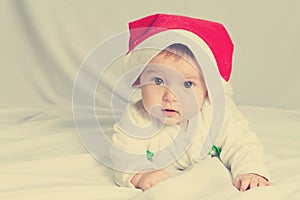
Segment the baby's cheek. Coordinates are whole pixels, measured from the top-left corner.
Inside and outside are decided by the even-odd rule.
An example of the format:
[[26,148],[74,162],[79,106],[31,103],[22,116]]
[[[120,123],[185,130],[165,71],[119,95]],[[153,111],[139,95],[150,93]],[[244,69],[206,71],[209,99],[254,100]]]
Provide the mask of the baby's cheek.
[[149,102],[150,101],[144,98],[142,98],[143,105],[147,112],[149,112],[151,107],[151,103]]
[[150,115],[155,116],[156,116],[158,111],[161,110],[161,106],[157,100],[153,95],[151,98],[142,98],[143,105],[146,110]]
[[193,92],[189,92],[191,93],[183,94],[181,96],[180,101],[179,103],[181,107],[182,112],[182,116],[184,120],[188,120],[195,116],[200,110],[201,108],[198,102],[198,99]]

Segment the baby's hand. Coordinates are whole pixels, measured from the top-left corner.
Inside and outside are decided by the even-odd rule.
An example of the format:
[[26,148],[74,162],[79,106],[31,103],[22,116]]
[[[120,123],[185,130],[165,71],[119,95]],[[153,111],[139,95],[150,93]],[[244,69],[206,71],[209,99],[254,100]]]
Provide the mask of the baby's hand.
[[166,179],[170,177],[169,173],[163,170],[158,170],[156,171],[155,171],[147,173],[139,173],[134,176],[131,180],[131,183],[137,188],[139,188],[143,190],[144,191],[150,188],[159,182]]
[[234,178],[233,183],[233,184],[238,190],[243,192],[249,189],[251,189],[256,187],[265,186],[269,186],[273,184],[267,180],[263,177],[256,174],[248,173],[247,174],[243,174],[238,176]]

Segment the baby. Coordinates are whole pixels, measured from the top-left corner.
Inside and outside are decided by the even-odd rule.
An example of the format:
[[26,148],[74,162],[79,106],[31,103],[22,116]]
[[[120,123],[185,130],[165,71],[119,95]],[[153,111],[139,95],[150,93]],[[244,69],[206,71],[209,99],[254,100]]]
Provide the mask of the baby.
[[[181,41],[168,46],[153,57],[142,70],[137,79],[133,81],[135,86],[140,86],[142,99],[134,103],[129,104],[120,122],[115,124],[114,128],[115,132],[112,138],[113,143],[121,149],[141,155],[146,159],[140,162],[133,161],[125,166],[132,165],[139,166],[137,172],[124,169],[114,171],[114,179],[117,185],[138,188],[144,191],[152,187],[159,182],[170,177],[169,168],[183,170],[201,161],[200,152],[211,124],[212,114],[212,109],[209,92],[201,67],[201,61],[197,60],[190,48]],[[231,99],[227,91],[226,96],[224,124],[220,134],[209,153],[204,159],[208,159],[213,156],[218,156],[220,160],[231,172],[233,179],[233,184],[239,191],[245,191],[252,188],[271,185],[268,171],[263,163],[263,149],[255,134],[249,130],[248,124]],[[178,27],[180,23],[196,28],[203,23],[214,26],[215,23],[181,16],[159,14],[141,19],[146,21],[153,20],[152,25],[161,21],[165,25],[175,20]],[[174,157],[174,161],[168,165],[156,167],[155,163],[161,162],[158,153],[175,141],[176,136],[181,138],[182,143],[177,143],[174,148],[169,148],[169,153]],[[143,130],[142,133],[130,133],[130,128],[124,128],[124,124],[132,124],[141,127],[145,127],[151,124],[156,127],[154,133],[147,133],[151,129],[132,129],[132,132]],[[112,160],[122,160],[122,155],[114,154]],[[215,52],[214,57],[221,73],[220,63]],[[192,127],[196,120],[196,129]],[[188,139],[192,133],[193,139]],[[222,78],[226,77],[223,72]],[[226,89],[228,83],[224,84]],[[185,146],[187,140],[189,145]]]

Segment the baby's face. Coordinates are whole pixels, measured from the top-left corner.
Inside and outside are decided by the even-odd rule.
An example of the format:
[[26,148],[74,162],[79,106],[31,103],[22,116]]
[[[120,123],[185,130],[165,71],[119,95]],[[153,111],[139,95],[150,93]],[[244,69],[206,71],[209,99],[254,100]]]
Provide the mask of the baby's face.
[[202,107],[206,94],[206,87],[202,77],[201,77],[199,69],[186,60],[182,58],[175,59],[174,57],[167,57],[163,54],[157,56],[150,61],[143,72],[140,77],[142,97],[143,104],[148,113],[168,125],[181,124],[191,118],[199,112]]

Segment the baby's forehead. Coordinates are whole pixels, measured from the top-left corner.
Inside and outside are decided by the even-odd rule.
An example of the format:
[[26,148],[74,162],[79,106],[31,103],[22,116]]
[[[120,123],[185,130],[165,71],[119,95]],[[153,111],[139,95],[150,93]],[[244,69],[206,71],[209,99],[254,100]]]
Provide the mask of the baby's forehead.
[[156,56],[146,65],[145,71],[149,72],[166,73],[170,70],[174,70],[183,75],[186,75],[191,76],[190,74],[196,75],[200,75],[202,77],[200,66],[196,64],[198,63],[193,62],[193,60],[184,58],[185,57],[173,56],[167,56],[167,58],[164,54],[160,54]]
[[154,62],[159,62],[176,61],[184,61],[189,63],[193,65],[197,65],[198,62],[197,61],[195,58],[196,57],[191,56],[191,55],[180,52],[176,52],[165,50],[163,50],[160,52],[149,61],[149,63]]

